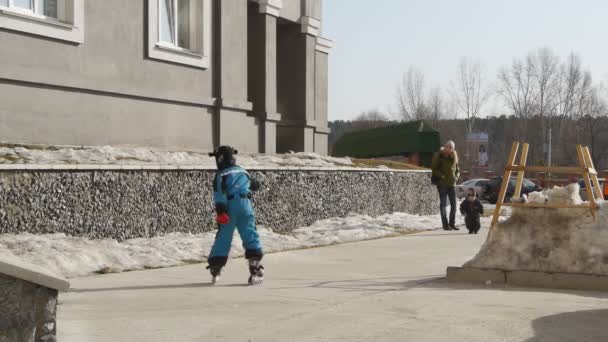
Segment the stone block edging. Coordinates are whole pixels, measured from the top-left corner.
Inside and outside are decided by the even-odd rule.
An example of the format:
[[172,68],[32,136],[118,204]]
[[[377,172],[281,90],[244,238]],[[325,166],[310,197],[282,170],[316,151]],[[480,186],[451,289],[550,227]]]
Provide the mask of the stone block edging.
[[38,285],[59,291],[65,292],[70,288],[70,284],[68,280],[50,273],[38,266],[27,263],[15,257],[4,255],[0,255],[0,273]]
[[524,287],[543,288],[573,290],[596,291],[604,291],[608,292],[608,275],[573,274],[569,273],[556,273],[525,271],[515,271],[488,269],[484,269],[465,267],[447,267],[447,280],[451,283],[464,283],[484,285],[500,285]]

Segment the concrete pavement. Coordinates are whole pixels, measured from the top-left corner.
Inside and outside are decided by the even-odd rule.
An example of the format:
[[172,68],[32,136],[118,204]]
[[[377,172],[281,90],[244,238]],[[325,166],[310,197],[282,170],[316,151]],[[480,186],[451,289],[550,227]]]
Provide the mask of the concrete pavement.
[[468,341],[515,341],[519,342],[608,341],[608,294],[589,292],[497,288],[448,284],[444,279],[447,266],[460,266],[476,253],[485,235],[471,236],[461,233],[431,232],[400,237],[269,255],[264,259],[267,272],[265,284],[259,287],[245,287],[247,269],[243,259],[231,260],[218,287],[206,286],[210,278],[202,265],[72,279],[72,292],[61,294],[58,320],[59,340],[63,342],[108,341],[308,341]]

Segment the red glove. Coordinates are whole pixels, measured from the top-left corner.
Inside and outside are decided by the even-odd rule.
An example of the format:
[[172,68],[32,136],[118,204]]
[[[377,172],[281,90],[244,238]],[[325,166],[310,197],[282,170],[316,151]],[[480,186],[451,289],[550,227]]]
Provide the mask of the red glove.
[[222,214],[217,214],[216,218],[216,222],[221,225],[226,225],[230,223],[230,218],[228,214],[226,213],[220,213]]

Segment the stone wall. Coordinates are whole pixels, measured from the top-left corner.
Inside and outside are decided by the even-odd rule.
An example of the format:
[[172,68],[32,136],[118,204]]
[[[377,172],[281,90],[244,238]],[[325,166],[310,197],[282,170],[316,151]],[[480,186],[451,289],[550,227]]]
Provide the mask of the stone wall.
[[58,294],[57,290],[51,289],[6,275],[0,274],[0,342],[49,342],[56,341],[56,310]]
[[[69,235],[120,239],[155,236],[175,232],[199,233],[215,229],[211,186],[215,170],[170,168],[126,170],[122,169],[87,170],[75,167],[71,170],[0,170],[0,233],[50,233],[61,232]],[[398,172],[371,170],[263,170],[251,171],[252,176],[262,181],[263,189],[253,195],[258,222],[279,232],[288,232],[296,228],[307,226],[318,220],[353,213],[377,215],[393,212],[402,212],[425,215],[436,212],[437,202],[436,190],[430,184],[430,174],[426,172]]]

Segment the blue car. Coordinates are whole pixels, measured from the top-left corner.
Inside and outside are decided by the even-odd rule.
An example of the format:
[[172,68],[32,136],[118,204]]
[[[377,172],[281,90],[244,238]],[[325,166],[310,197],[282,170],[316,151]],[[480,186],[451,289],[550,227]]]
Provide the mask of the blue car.
[[[485,200],[492,204],[496,204],[501,187],[502,183],[502,177],[495,177],[485,184],[485,190],[482,195],[482,200]],[[533,182],[527,179],[524,179],[521,194],[526,195],[533,192],[542,191],[542,188]],[[506,193],[505,198],[505,202],[510,202],[515,190],[517,178],[512,176],[508,184]]]

